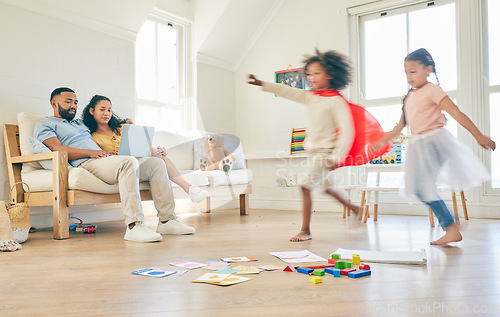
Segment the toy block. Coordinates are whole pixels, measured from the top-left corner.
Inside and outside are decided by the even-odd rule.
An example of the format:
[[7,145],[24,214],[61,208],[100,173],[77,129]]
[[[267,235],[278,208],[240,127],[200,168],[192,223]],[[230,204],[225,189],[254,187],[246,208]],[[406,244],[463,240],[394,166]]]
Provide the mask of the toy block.
[[295,268],[291,265],[290,265],[286,267],[285,268],[283,271],[291,272],[295,272]]
[[323,276],[325,275],[325,271],[324,270],[316,269],[313,271],[313,275],[318,276]]
[[337,263],[335,262],[339,260],[340,259],[328,259],[328,263],[333,264]]
[[370,266],[366,264],[360,263],[359,268],[359,270],[370,270]]
[[357,254],[353,254],[352,257],[352,261],[353,265],[359,265],[360,263],[360,256]]
[[340,254],[331,254],[331,259],[341,259]]
[[310,276],[309,281],[311,283],[317,284],[318,283],[322,283],[322,277],[316,276]]
[[324,272],[330,274],[334,275],[333,274],[333,272],[335,269],[336,268],[328,267],[324,269]]
[[348,273],[356,271],[356,269],[352,268],[348,268],[340,270],[340,274],[343,275],[344,275],[348,276]]
[[340,277],[341,275],[340,269],[333,269],[333,276],[336,277]]
[[346,264],[345,268],[352,268],[353,267],[353,263],[351,262],[346,262]]
[[353,278],[357,278],[366,276],[370,276],[371,275],[371,271],[369,270],[359,270],[357,271],[349,272],[348,275],[348,277]]
[[310,274],[315,270],[311,268],[299,267],[298,269],[297,267],[297,272],[305,274]]
[[345,269],[347,267],[347,263],[348,262],[339,260],[335,262],[335,268],[338,269]]

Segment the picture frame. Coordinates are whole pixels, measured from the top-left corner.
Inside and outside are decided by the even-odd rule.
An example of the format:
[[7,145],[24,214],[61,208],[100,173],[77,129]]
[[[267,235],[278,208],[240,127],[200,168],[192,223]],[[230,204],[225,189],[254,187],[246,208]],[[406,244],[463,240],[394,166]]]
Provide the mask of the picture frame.
[[284,84],[291,87],[301,89],[305,89],[305,79],[303,75],[302,68],[297,68],[293,69],[289,69],[278,71],[275,72],[275,83]]

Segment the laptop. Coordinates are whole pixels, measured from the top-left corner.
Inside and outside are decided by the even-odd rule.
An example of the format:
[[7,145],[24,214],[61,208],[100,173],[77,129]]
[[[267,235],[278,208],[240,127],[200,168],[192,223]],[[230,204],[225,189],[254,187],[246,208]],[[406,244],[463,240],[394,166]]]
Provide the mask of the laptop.
[[119,148],[118,155],[124,155],[138,157],[145,157],[150,156],[154,133],[154,127],[126,124],[123,125],[123,126],[120,144]]

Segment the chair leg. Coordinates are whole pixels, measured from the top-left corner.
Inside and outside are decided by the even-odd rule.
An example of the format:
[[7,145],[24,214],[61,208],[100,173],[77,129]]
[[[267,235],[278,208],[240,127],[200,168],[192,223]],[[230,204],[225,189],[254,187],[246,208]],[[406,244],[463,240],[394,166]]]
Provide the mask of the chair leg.
[[462,204],[464,216],[465,220],[469,220],[469,219],[466,203],[465,195],[463,191],[460,192]]
[[456,224],[459,225],[460,223],[458,212],[458,209],[456,197],[456,194],[453,190],[452,195],[452,197],[454,213]]
[[429,214],[430,225],[433,229],[435,227],[434,218],[434,216],[431,208],[428,208]]
[[369,190],[366,196],[367,196],[366,202],[364,206],[363,221],[363,223],[366,223],[369,216],[369,208],[371,192]]
[[376,221],[378,220],[378,203],[375,203],[374,206],[374,216],[373,220]]
[[69,209],[67,203],[68,181],[68,157],[67,152],[57,152],[58,154],[53,160],[53,213],[53,238],[58,240],[63,239],[69,239]]
[[343,206],[343,217],[341,217],[345,219],[346,218],[347,208],[346,206]]
[[240,194],[240,215],[248,215],[249,201],[249,195],[247,194]]
[[200,209],[201,213],[210,213],[211,211],[211,204],[210,197],[206,197],[200,204]]

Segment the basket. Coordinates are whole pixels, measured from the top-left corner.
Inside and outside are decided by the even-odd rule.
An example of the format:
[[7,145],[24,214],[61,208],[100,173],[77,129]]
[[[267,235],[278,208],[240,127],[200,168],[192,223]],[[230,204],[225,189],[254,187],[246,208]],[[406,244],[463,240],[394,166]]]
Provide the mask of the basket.
[[0,251],[14,251],[18,250],[22,248],[22,246],[14,240],[14,238],[10,222],[10,219],[6,207],[7,204],[3,201],[0,201]]
[[[12,187],[9,193],[9,204],[7,204],[7,212],[8,212],[15,241],[19,243],[24,243],[28,238],[28,234],[31,226],[30,221],[30,211],[28,203],[30,193],[30,189],[27,183],[21,182],[16,182]],[[13,201],[11,197],[13,189],[19,184],[26,185],[28,194],[26,197],[26,201],[21,203],[10,203]]]

